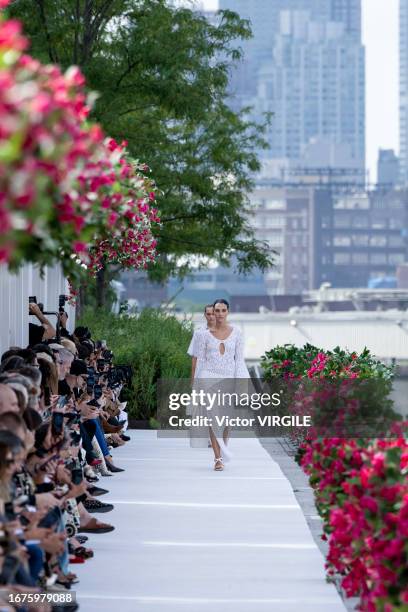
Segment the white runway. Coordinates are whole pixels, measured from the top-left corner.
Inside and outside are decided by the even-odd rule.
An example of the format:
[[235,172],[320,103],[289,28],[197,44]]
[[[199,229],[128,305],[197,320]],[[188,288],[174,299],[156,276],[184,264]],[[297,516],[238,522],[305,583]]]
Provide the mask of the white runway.
[[127,471],[99,481],[100,486],[109,488],[110,494],[97,499],[115,504],[114,512],[93,516],[117,526],[111,534],[91,535],[87,545],[94,549],[95,557],[84,564],[69,566],[81,577],[76,593],[82,612],[201,612],[344,612],[345,608],[334,586],[325,582],[324,559],[314,542],[288,480],[256,439],[233,439],[231,443],[234,459],[223,472],[213,472],[212,449],[190,449],[187,439],[158,439],[155,431],[134,431],[130,432],[133,440],[115,452],[115,462]]

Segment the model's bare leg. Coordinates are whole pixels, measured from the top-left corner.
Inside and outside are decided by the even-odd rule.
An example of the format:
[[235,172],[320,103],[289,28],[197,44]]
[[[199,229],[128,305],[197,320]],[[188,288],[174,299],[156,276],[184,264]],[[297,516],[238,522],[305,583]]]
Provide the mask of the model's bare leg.
[[227,427],[225,428],[224,429],[223,436],[223,440],[226,446],[228,444],[229,436],[229,428]]
[[221,455],[221,450],[215,435],[212,428],[210,426],[209,430],[210,438],[212,447],[214,452],[214,459],[219,461],[215,461],[215,465],[214,468],[217,472],[223,469],[223,464],[221,460],[220,461]]
[[221,454],[220,446],[219,445],[215,435],[212,428],[211,427],[209,428],[210,438],[211,444],[213,449],[215,458],[219,458]]

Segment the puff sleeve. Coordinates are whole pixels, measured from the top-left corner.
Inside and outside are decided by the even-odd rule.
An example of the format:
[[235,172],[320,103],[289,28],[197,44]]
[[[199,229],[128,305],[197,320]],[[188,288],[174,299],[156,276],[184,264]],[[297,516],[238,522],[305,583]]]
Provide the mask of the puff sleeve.
[[205,355],[205,331],[207,331],[203,329],[199,329],[194,332],[189,346],[187,352],[191,357],[201,358],[202,359]]
[[244,340],[241,331],[237,329],[236,333],[235,344],[235,378],[250,378],[249,372],[245,363],[244,354]]

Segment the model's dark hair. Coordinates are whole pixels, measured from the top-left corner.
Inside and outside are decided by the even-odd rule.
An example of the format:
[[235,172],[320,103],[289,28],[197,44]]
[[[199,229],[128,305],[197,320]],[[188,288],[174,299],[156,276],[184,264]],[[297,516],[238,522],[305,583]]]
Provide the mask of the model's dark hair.
[[226,305],[228,310],[229,310],[230,306],[228,301],[224,299],[217,299],[213,304],[214,309],[217,303],[220,303]]
[[206,313],[207,308],[212,308],[215,306],[212,304],[206,304],[204,308],[204,313]]

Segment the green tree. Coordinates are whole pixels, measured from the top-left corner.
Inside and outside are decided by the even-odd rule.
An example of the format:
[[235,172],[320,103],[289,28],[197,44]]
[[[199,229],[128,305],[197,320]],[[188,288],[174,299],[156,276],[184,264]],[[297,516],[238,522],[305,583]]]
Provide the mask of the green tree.
[[9,12],[21,19],[32,44],[31,53],[41,59],[56,62],[65,67],[75,63],[82,68],[90,89],[99,92],[99,97],[93,111],[93,118],[102,124],[108,134],[119,140],[126,139],[132,156],[148,162],[160,191],[158,201],[163,225],[158,232],[158,261],[149,271],[151,278],[162,280],[173,274],[185,274],[190,268],[189,260],[195,256],[215,258],[226,264],[234,254],[241,271],[247,272],[256,267],[263,269],[273,264],[273,254],[266,243],[256,240],[249,222],[248,193],[253,186],[252,175],[260,167],[256,151],[266,146],[262,136],[264,127],[247,120],[248,108],[237,114],[228,105],[228,74],[232,63],[241,59],[239,40],[251,37],[250,24],[231,11],[220,11],[217,25],[212,24],[197,12],[186,7],[176,7],[166,0],[13,0]]

